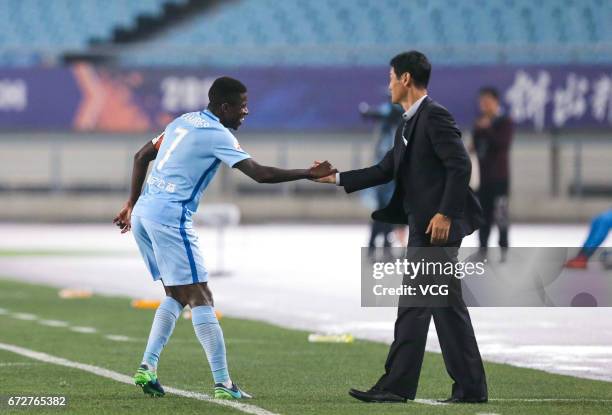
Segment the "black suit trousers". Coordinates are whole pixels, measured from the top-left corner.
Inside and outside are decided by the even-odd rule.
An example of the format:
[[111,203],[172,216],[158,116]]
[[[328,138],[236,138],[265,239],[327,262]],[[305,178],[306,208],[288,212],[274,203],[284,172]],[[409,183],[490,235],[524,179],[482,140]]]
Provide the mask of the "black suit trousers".
[[[399,307],[394,332],[394,340],[391,345],[385,365],[385,374],[380,378],[375,387],[393,392],[408,399],[415,399],[426,343],[430,321],[433,317],[446,369],[453,381],[452,396],[458,398],[479,398],[488,397],[485,373],[468,310],[461,297],[460,281],[453,278],[457,284],[448,291],[454,291],[455,297],[450,307]],[[411,230],[407,247],[431,247],[428,235]],[[461,244],[460,240],[446,245],[455,255]]]

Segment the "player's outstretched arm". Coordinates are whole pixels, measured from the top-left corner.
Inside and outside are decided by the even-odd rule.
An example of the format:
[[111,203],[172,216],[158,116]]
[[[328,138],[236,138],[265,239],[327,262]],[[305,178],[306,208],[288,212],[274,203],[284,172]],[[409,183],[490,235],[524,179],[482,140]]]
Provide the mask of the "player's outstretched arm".
[[308,169],[282,169],[274,167],[262,166],[252,159],[248,158],[237,163],[233,166],[254,180],[259,183],[278,183],[298,180],[303,179],[317,179],[328,176],[338,171],[327,161],[319,164]]
[[152,142],[148,141],[134,156],[133,169],[131,181],[130,195],[128,200],[114,219],[113,222],[115,224],[121,229],[121,233],[127,233],[131,228],[131,213],[133,208],[141,193],[149,163],[156,158],[158,151]]

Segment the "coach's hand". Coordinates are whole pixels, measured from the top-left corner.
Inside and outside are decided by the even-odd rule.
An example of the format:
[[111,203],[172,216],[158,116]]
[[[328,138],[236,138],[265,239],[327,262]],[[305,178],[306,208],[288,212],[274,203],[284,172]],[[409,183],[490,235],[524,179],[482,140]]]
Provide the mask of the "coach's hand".
[[123,234],[131,230],[131,215],[133,207],[130,202],[126,202],[124,206],[113,220],[113,223],[117,225],[121,229],[121,233]]
[[440,213],[436,213],[430,221],[428,225],[427,229],[425,233],[430,234],[431,240],[432,245],[441,245],[446,244],[448,240],[451,223],[451,219],[447,216]]

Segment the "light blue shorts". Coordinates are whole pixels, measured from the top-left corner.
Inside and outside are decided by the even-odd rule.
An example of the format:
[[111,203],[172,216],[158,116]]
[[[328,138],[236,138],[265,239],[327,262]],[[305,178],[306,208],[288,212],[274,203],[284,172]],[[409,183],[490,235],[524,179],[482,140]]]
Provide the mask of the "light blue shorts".
[[200,249],[198,237],[192,228],[177,228],[155,222],[145,218],[133,215],[131,219],[132,230],[140,252],[154,280],[160,280],[167,286],[185,285],[208,281],[208,275]]

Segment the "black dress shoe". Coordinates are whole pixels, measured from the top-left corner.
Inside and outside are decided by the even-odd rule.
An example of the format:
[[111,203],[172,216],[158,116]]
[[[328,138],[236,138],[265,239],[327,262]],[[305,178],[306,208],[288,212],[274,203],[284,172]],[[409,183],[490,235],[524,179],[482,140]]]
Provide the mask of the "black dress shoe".
[[366,402],[389,403],[404,403],[408,400],[403,397],[382,389],[373,388],[368,391],[361,391],[354,389],[349,389],[349,395],[359,400]]
[[475,404],[480,403],[485,403],[489,402],[487,397],[473,398],[462,398],[450,397],[450,398],[443,400],[438,401],[441,403],[453,404],[460,403],[471,403]]

